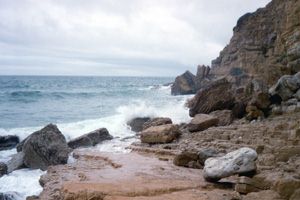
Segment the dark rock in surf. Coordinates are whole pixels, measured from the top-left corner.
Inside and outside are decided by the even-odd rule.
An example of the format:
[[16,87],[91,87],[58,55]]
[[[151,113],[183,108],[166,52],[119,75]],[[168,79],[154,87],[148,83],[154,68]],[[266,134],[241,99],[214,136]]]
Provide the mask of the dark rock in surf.
[[68,146],[73,149],[75,149],[81,147],[87,147],[94,146],[106,140],[110,140],[113,139],[113,136],[111,136],[106,128],[101,128],[81,136],[72,140],[68,142]]
[[13,135],[10,135],[6,136],[0,136],[0,151],[3,150],[7,150],[15,148],[16,146],[19,142],[19,137]]
[[5,163],[1,162],[0,163],[0,177],[1,177],[6,174],[7,174],[7,165]]
[[127,125],[131,127],[131,130],[135,132],[139,132],[143,130],[143,126],[146,122],[150,121],[151,118],[149,117],[139,117],[135,118],[127,122]]
[[56,125],[50,124],[42,129],[31,134],[25,142],[23,146],[22,152],[24,153],[24,164],[28,167],[33,169],[37,169],[46,170],[48,166],[53,165],[62,164],[66,164],[68,159],[68,155],[71,150],[68,146],[66,140],[64,136],[57,127]]

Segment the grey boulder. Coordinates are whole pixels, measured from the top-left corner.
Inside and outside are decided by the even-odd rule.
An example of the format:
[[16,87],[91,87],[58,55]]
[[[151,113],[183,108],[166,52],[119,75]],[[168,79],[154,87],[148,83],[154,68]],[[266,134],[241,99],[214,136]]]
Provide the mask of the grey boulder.
[[106,140],[110,140],[113,139],[113,136],[111,136],[106,128],[101,128],[96,130],[81,136],[72,140],[68,142],[68,146],[73,149],[81,147],[85,147],[94,146]]
[[257,155],[256,151],[250,148],[245,147],[229,153],[224,156],[220,157],[213,158],[209,158],[205,161],[204,172],[204,177],[207,181],[211,181],[214,182],[226,177],[228,177],[237,174],[242,174],[249,173],[255,171],[256,171],[256,165],[255,160],[257,159]]
[[49,165],[67,164],[68,156],[71,150],[68,146],[65,138],[56,125],[50,124],[42,129],[33,133],[28,137],[24,143],[22,150],[24,154],[24,164],[28,167],[33,169],[37,169],[46,170]]

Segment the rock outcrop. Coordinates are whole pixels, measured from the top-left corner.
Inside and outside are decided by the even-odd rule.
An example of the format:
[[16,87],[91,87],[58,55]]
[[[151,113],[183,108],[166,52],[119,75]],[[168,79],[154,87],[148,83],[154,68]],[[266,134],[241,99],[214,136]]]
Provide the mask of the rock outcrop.
[[94,146],[106,140],[110,140],[113,139],[113,136],[111,136],[106,128],[101,128],[96,130],[81,136],[72,140],[68,142],[68,146],[73,149],[81,147],[87,147]]
[[46,170],[48,166],[53,165],[62,164],[66,164],[68,159],[68,155],[70,151],[65,138],[56,125],[50,124],[42,129],[31,134],[24,143],[22,150],[24,154],[24,164],[28,167],[34,169],[39,169]]
[[300,0],[274,0],[264,8],[259,9],[253,13],[247,13],[239,19],[233,30],[234,32],[229,44],[221,52],[219,57],[212,61],[212,68],[211,73],[217,76],[222,76],[227,75],[232,77],[236,81],[244,76],[258,78],[265,81],[269,86],[274,84],[282,75],[289,74],[294,74],[300,70]]
[[255,162],[257,158],[257,154],[256,151],[250,148],[242,148],[235,151],[229,153],[222,157],[212,158],[210,158],[205,161],[204,172],[204,178],[209,181],[217,181],[223,178],[231,176],[235,174],[241,174],[255,171],[256,169],[256,164]]
[[16,147],[16,146],[19,142],[19,137],[13,135],[10,135],[6,136],[0,136],[0,151],[3,150],[8,150]]
[[218,110],[230,109],[234,106],[235,100],[232,89],[232,85],[226,78],[223,78],[216,80],[208,86],[198,91],[196,95],[190,101],[188,106],[190,107],[189,113],[192,117],[198,114],[204,113],[205,114]]
[[161,143],[169,143],[176,139],[180,136],[181,132],[179,129],[179,127],[177,125],[167,124],[166,125],[154,126],[142,131],[140,136],[141,138],[141,142],[144,143],[152,144]]
[[185,73],[177,77],[176,77],[175,81],[172,86],[171,89],[171,94],[174,95],[181,95],[194,94],[196,91],[196,76],[189,71],[186,71]]

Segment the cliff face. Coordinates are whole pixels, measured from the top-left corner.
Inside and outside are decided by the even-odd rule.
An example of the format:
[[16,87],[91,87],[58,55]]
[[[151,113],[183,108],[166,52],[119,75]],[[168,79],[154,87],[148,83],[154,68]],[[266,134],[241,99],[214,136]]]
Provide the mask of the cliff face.
[[229,43],[220,54],[218,58],[212,61],[212,74],[219,76],[228,75],[234,76],[246,75],[244,76],[265,80],[268,85],[273,85],[283,74],[293,74],[300,70],[300,0],[274,0],[264,8],[259,9],[255,12],[246,14],[239,19],[236,26],[233,30],[234,32],[233,36]]

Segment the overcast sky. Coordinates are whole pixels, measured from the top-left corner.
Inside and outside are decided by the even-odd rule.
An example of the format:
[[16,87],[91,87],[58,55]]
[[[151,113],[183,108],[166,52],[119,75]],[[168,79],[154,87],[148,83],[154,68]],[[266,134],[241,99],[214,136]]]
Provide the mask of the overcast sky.
[[106,75],[139,76],[174,76],[188,69],[194,72],[198,64],[210,64],[211,60],[217,57],[219,53],[229,41],[232,35],[232,29],[235,25],[238,18],[246,12],[253,12],[258,8],[266,5],[271,0],[0,0],[0,74],[5,75]]

